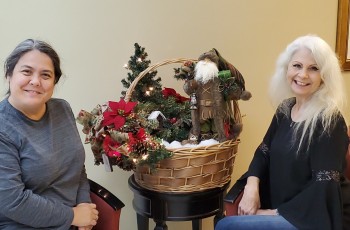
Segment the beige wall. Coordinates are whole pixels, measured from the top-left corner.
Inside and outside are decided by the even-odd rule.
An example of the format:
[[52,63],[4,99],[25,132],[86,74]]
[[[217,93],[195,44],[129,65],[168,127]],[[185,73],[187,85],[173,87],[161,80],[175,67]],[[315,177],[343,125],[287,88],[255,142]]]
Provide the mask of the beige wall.
[[[271,119],[273,112],[267,98],[267,85],[279,52],[291,41],[298,36],[310,33],[317,34],[324,38],[331,46],[335,47],[336,36],[337,0],[254,0],[250,1],[234,0],[182,0],[172,1],[150,0],[146,1],[138,0],[127,1],[117,0],[0,0],[0,26],[1,30],[0,57],[1,64],[17,43],[29,37],[42,39],[50,42],[58,51],[62,59],[62,66],[66,76],[59,85],[55,96],[67,99],[71,104],[75,115],[81,109],[92,109],[96,104],[111,100],[118,100],[122,86],[120,80],[126,77],[127,71],[122,67],[133,53],[133,44],[136,42],[145,47],[153,64],[168,58],[185,57],[196,58],[201,53],[214,47],[218,49],[225,58],[239,69],[245,77],[247,89],[253,93],[253,98],[247,102],[240,102],[244,125],[239,151],[233,176],[234,180],[245,171],[255,149],[260,142]],[[104,172],[103,166],[94,166],[90,147],[85,145],[87,154],[86,165],[89,177],[99,182],[116,194],[126,205],[122,212],[121,221],[121,230],[136,229],[136,217],[132,205],[132,195],[127,184],[127,180],[131,173],[116,169],[111,173]],[[172,78],[172,66],[162,68],[157,76],[163,77],[163,86],[175,86],[180,90],[181,84]],[[190,229],[190,222],[168,222],[169,229]],[[206,218],[203,225],[205,230],[213,229],[212,218]],[[347,89],[350,89],[350,74],[344,73]],[[5,92],[7,86],[5,81],[0,87],[1,92]],[[150,227],[154,226],[151,220]]]

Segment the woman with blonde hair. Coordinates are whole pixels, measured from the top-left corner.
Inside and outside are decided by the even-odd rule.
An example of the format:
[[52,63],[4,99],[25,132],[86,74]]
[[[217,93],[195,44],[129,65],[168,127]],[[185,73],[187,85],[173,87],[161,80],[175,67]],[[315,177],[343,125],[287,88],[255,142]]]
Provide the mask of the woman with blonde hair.
[[308,35],[297,38],[292,42],[278,58],[275,73],[272,78],[270,86],[270,97],[276,112],[262,142],[256,150],[248,171],[240,180],[247,180],[242,199],[239,205],[238,216],[227,217],[218,222],[216,230],[231,229],[240,230],[257,229],[314,229],[335,230],[350,229],[350,184],[344,174],[346,163],[346,155],[349,143],[346,121],[343,116],[346,103],[346,94],[337,56],[327,43],[318,36]]

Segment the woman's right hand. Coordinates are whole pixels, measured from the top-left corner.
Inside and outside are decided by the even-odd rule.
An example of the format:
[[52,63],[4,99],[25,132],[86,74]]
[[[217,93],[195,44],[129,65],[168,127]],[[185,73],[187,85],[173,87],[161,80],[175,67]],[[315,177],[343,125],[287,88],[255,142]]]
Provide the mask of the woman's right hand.
[[259,186],[259,178],[250,176],[252,177],[248,177],[247,181],[242,198],[238,206],[238,215],[255,215],[258,209],[260,209],[260,205]]
[[74,216],[72,224],[73,226],[82,227],[89,227],[94,226],[97,224],[98,216],[98,212],[96,208],[96,205],[91,203],[83,203],[79,204],[75,207],[73,207]]

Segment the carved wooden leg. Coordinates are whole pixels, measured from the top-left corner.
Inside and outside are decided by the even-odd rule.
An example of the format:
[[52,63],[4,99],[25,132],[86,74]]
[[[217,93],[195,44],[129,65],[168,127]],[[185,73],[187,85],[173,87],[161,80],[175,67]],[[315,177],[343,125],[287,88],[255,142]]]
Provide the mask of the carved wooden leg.
[[137,224],[138,230],[149,230],[149,218],[143,216],[139,214],[137,214]]
[[217,213],[219,214],[215,215],[214,220],[214,224],[213,222],[214,226],[214,230],[215,228],[215,227],[218,221],[219,221],[226,216],[222,213]]
[[192,230],[202,230],[202,219],[195,219],[197,220],[192,220]]
[[224,206],[224,200],[223,200],[227,193],[227,190],[225,189],[222,194],[220,200],[221,200],[219,208],[219,212],[215,215],[213,222],[214,220],[214,230],[215,228],[215,227],[218,221],[219,221],[223,218],[225,217]]
[[156,224],[155,228],[153,229],[156,230],[168,230],[168,228],[165,221],[161,221],[155,220]]

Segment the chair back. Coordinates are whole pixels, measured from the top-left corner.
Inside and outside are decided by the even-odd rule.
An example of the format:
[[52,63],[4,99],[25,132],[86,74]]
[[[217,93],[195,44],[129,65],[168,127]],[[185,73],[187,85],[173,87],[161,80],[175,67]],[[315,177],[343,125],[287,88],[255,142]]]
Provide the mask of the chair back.
[[100,185],[93,181],[89,179],[90,187],[90,195],[92,203],[95,203],[99,212],[99,218],[96,225],[93,229],[96,230],[119,230],[119,223],[121,211],[121,208],[125,206],[124,203],[119,200],[116,196]]

